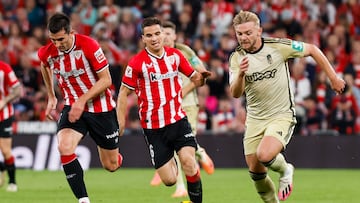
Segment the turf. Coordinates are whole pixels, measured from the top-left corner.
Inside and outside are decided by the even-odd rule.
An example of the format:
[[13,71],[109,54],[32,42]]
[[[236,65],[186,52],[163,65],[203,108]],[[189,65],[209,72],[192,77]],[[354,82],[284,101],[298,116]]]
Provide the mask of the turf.
[[[162,186],[152,187],[148,184],[154,173],[154,169],[137,169],[123,168],[114,173],[109,173],[101,169],[92,169],[85,172],[85,176],[88,189],[92,203],[117,203],[121,202],[142,203],[148,202],[155,203],[178,203],[188,198],[175,199],[170,197],[176,188]],[[356,203],[360,202],[357,196],[360,190],[360,170],[332,169],[296,169],[295,176],[294,191],[292,195],[286,202],[289,203]],[[62,171],[45,171],[17,170],[17,176],[19,191],[16,193],[9,193],[5,191],[5,187],[0,188],[0,202],[9,203],[17,203],[21,202],[26,203],[66,203],[77,202],[70,190],[68,186]],[[257,195],[246,169],[216,169],[215,173],[209,177],[203,170],[202,175],[204,195],[204,203],[262,203]],[[273,179],[277,180],[278,176],[274,173],[270,173]]]

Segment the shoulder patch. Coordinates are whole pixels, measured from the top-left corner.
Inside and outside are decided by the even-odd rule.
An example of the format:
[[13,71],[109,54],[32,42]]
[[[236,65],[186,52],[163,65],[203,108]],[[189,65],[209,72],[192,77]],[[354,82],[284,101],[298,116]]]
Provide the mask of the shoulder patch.
[[292,41],[292,45],[291,43],[292,49],[293,49],[297,51],[302,52],[304,48],[304,46],[302,42],[296,41]]
[[132,68],[129,66],[128,65],[125,72],[125,76],[131,78],[132,78]]
[[94,54],[95,57],[98,63],[100,63],[104,61],[106,59],[104,54],[101,48],[99,48]]

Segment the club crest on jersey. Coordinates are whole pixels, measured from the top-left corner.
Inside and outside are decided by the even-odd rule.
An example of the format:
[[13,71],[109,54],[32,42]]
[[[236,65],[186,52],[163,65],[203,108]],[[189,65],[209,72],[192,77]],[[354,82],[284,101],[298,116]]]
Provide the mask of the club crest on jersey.
[[95,57],[98,63],[100,63],[104,61],[106,59],[104,54],[101,48],[99,48],[94,54]]
[[168,57],[169,62],[172,64],[176,63],[175,62],[175,57],[176,56],[172,55]]
[[270,64],[274,63],[273,62],[272,56],[269,54],[267,56],[267,62]]

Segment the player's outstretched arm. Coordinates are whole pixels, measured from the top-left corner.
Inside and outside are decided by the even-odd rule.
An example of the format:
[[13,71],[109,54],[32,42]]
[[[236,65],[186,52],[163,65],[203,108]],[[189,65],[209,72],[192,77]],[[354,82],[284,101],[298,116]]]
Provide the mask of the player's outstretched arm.
[[337,93],[340,94],[344,91],[345,85],[345,81],[339,77],[336,73],[328,60],[321,50],[316,46],[312,44],[305,43],[305,56],[312,56],[319,66],[323,69],[330,80],[332,89]]

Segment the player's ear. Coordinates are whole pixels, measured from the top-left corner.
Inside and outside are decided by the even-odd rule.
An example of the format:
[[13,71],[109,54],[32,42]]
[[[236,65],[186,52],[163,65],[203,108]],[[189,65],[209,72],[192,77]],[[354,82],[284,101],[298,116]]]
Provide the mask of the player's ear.
[[264,28],[260,27],[258,29],[258,36],[261,36],[263,29]]

